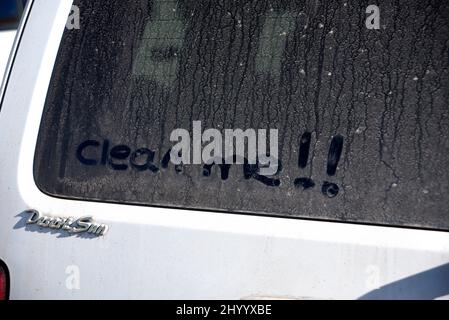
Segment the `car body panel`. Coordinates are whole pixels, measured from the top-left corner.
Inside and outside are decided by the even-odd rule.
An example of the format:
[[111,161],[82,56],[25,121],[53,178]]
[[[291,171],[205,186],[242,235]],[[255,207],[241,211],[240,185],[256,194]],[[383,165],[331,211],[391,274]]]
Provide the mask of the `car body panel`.
[[9,57],[10,57],[10,53],[13,45],[16,33],[14,30],[9,30],[7,31],[0,31],[0,45],[1,43],[0,50],[0,73],[1,77],[0,78],[3,79],[3,76],[7,66]]

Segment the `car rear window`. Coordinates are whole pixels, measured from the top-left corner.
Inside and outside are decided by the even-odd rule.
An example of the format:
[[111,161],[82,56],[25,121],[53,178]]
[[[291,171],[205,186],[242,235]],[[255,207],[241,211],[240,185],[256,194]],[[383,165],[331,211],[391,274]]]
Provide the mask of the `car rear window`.
[[[79,27],[65,30],[49,87],[35,154],[34,171],[36,183],[43,192],[54,196],[73,199],[251,214],[418,227],[449,230],[449,1],[380,1],[374,8],[369,1],[201,1],[123,0],[97,1],[75,0],[80,16]],[[251,163],[248,151],[239,162],[230,164],[216,156],[215,163],[197,157],[208,142],[195,140],[195,126],[202,138],[206,132],[219,132],[226,141],[226,130],[252,130],[260,141],[259,133],[266,131],[266,155],[277,162],[274,172],[264,173],[261,162]],[[191,148],[177,152],[171,135],[177,132],[189,133]],[[236,145],[250,145],[249,136]],[[271,141],[277,142],[276,153]],[[178,155],[182,161],[172,161]]]

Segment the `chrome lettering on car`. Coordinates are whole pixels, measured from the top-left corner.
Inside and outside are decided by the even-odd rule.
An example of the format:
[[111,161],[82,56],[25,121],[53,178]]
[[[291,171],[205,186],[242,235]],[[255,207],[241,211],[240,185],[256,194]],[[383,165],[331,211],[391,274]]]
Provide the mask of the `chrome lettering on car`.
[[89,216],[79,217],[81,218],[76,219],[72,217],[65,218],[63,217],[55,217],[41,214],[38,210],[28,210],[24,212],[30,215],[26,223],[28,225],[37,225],[43,228],[58,229],[66,231],[69,233],[74,234],[87,233],[96,236],[102,236],[106,234],[108,227],[106,224],[98,223],[94,221],[93,217]]

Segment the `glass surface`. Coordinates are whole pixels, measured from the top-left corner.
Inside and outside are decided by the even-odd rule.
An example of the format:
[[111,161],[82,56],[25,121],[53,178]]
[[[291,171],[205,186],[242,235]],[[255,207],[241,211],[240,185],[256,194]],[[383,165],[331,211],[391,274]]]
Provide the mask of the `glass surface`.
[[[35,156],[35,179],[42,191],[55,196],[77,199],[282,216],[432,228],[449,230],[449,57],[449,1],[380,1],[380,29],[368,29],[366,25],[368,1],[155,1],[98,1],[76,0],[81,16],[79,29],[65,30],[49,88]],[[169,136],[174,129],[182,128],[192,132],[193,121],[201,121],[203,129],[278,129],[280,170],[273,176],[259,175],[257,167],[245,165],[207,166],[200,164],[172,165],[166,155],[173,146]]]

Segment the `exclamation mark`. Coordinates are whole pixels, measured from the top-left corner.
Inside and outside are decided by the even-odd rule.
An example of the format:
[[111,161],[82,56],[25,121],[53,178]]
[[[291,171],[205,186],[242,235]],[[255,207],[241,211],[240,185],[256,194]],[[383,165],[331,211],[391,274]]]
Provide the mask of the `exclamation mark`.
[[310,150],[311,140],[311,133],[309,132],[305,132],[302,136],[300,140],[299,156],[298,161],[298,166],[301,168],[305,168],[307,165]]
[[[342,153],[344,140],[341,135],[333,136],[329,150],[327,162],[327,168],[326,172],[328,176],[335,176],[336,172],[340,158]],[[333,198],[338,195],[339,187],[335,183],[324,181],[322,188],[322,193],[328,197]]]
[[[305,132],[301,137],[300,142],[298,162],[298,168],[304,169],[307,165],[310,151],[311,139],[311,132]],[[294,183],[295,187],[300,188],[304,190],[315,187],[314,181],[310,178],[304,177],[299,178],[295,179]]]

